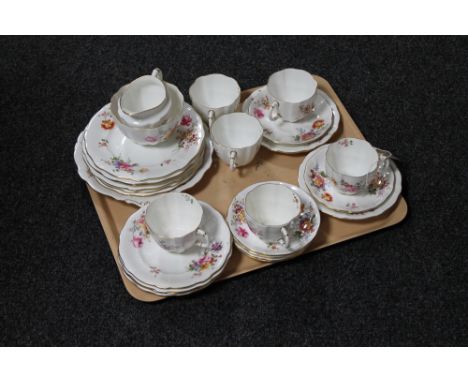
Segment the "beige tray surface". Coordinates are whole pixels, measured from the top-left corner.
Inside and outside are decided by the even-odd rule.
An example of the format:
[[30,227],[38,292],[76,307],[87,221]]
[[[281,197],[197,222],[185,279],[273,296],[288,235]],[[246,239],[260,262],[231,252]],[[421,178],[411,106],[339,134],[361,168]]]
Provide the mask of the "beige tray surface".
[[[297,185],[298,168],[306,154],[286,155],[272,152],[262,147],[253,163],[232,173],[227,166],[219,162],[215,154],[212,167],[204,176],[199,184],[187,191],[198,199],[208,202],[225,216],[229,205],[234,196],[247,186],[257,182],[271,180],[279,180]],[[395,206],[381,216],[361,221],[348,221],[340,220],[322,213],[319,232],[306,253],[379,230],[396,224],[403,220],[407,213],[407,203],[401,196]],[[149,302],[158,301],[165,298],[141,290],[127,279],[120,268],[118,257],[119,233],[129,216],[137,210],[136,206],[117,201],[107,196],[97,193],[88,186],[89,191],[126,289],[130,295],[141,301]],[[320,88],[330,95],[335,102],[341,115],[340,126],[332,140],[344,137],[364,137],[346,110],[344,106],[328,82],[319,76],[314,76],[318,82]],[[254,260],[242,254],[235,247],[233,254],[219,280],[230,278],[272,265]],[[250,95],[255,89],[250,89],[242,92],[242,101]]]

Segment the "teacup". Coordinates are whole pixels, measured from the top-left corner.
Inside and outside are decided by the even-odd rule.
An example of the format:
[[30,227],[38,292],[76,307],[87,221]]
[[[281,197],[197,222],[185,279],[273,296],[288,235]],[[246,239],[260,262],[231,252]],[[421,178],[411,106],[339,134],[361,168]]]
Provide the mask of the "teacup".
[[344,194],[351,195],[364,191],[376,176],[378,170],[383,167],[383,164],[387,162],[390,156],[383,153],[389,153],[382,150],[383,155],[379,155],[379,152],[367,141],[355,138],[343,138],[329,145],[326,152],[325,165],[325,171],[339,192]]
[[241,90],[236,80],[222,74],[215,73],[197,78],[191,86],[189,90],[189,94],[194,108],[200,114],[202,118],[210,127],[214,120],[225,114],[234,112],[237,108],[239,104]]
[[176,192],[157,195],[148,205],[145,218],[146,224],[152,236],[160,246],[170,252],[181,253],[195,245],[205,248],[209,245],[209,240],[207,234],[200,227],[203,216],[203,209],[199,202],[189,194]]
[[267,91],[275,100],[272,104],[272,109],[270,113],[270,119],[275,120],[281,117],[284,121],[295,122],[304,118],[310,114],[315,110],[314,102],[314,98],[317,88],[317,83],[311,74],[303,70],[297,69],[289,68],[276,72],[270,76],[267,85]]
[[232,113],[226,114],[215,120],[211,127],[211,136],[217,155],[234,170],[238,167],[246,165],[252,161],[260,148],[263,135],[263,128],[257,119],[244,113]]
[[159,68],[153,70],[152,75],[145,75],[136,79],[127,85],[119,100],[121,111],[132,118],[145,118],[153,114],[160,112],[166,104],[168,100],[165,84],[162,80],[162,72]]
[[245,201],[245,212],[247,224],[254,234],[267,243],[281,243],[288,247],[290,243],[290,232],[293,221],[301,215],[301,203],[299,197],[289,188],[285,185],[274,183],[264,183],[255,187],[246,194]]

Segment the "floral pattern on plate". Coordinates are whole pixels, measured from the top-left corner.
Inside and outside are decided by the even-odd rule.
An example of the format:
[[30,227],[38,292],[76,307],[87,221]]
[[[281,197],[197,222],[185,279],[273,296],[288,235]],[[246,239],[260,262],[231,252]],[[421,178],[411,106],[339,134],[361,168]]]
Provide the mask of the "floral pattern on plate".
[[132,175],[137,171],[143,173],[148,171],[149,170],[145,167],[139,167],[137,163],[131,163],[131,160],[129,159],[126,161],[121,158],[117,156],[114,156],[105,162],[107,163],[113,167],[113,172],[125,172]]
[[[97,176],[90,168],[85,158],[84,147],[84,132],[81,132],[77,139],[74,150],[74,159],[79,175],[92,189],[101,194],[106,195],[120,201],[138,206],[142,206],[153,198],[153,195],[144,196],[136,195],[130,195],[122,194],[104,185],[98,180]],[[177,185],[173,185],[158,191],[158,193],[172,191],[184,191],[194,186],[201,180],[206,172],[212,166],[212,161],[213,145],[209,137],[205,137],[205,148],[204,153],[197,171],[186,181]]]
[[[316,200],[330,208],[339,211],[350,214],[363,212],[377,207],[384,202],[387,197],[392,193],[394,182],[394,175],[392,171],[385,180],[379,175],[369,184],[367,192],[354,195],[346,195],[339,193],[335,185],[335,181],[329,177],[325,171],[325,156],[328,145],[324,145],[308,155],[305,160],[305,172],[302,176],[309,191]],[[343,144],[348,145],[352,144],[352,140],[343,140]]]
[[113,118],[111,113],[108,111],[104,111],[100,113],[99,116],[101,119],[100,127],[105,130],[109,130],[114,128],[115,126],[115,122]]
[[[108,129],[102,128],[102,124],[111,117],[108,104],[93,117],[85,131],[85,149],[93,165],[108,174],[117,177],[123,181],[139,182],[154,179],[163,178],[186,167],[202,150],[205,133],[201,119],[197,113],[187,104],[185,104],[184,111],[176,129],[168,140],[156,146],[148,146],[138,145],[123,135],[119,129],[112,128]],[[152,137],[151,142],[160,138]]]
[[241,191],[232,201],[228,211],[227,220],[232,233],[237,241],[250,250],[267,255],[286,255],[295,252],[309,244],[316,235],[320,222],[320,218],[318,208],[312,198],[302,190],[292,185],[281,182],[272,182],[286,185],[292,189],[300,199],[301,205],[301,216],[294,220],[290,228],[291,238],[290,248],[287,248],[282,244],[270,242],[264,242],[255,235],[247,224],[245,213],[244,203],[245,195],[254,187],[262,183],[254,184]]
[[195,273],[193,275],[200,276],[202,272],[214,266],[218,260],[218,258],[221,256],[217,253],[223,249],[223,243],[218,241],[219,242],[213,242],[208,249],[205,250],[203,256],[196,260],[192,260],[192,261],[189,265],[189,270]]
[[328,104],[322,98],[321,93],[317,94],[318,100],[316,110],[303,120],[293,123],[285,121],[280,118],[274,121],[269,118],[272,100],[270,98],[265,89],[259,89],[251,95],[252,100],[248,109],[248,113],[258,119],[264,128],[264,136],[273,142],[283,144],[302,144],[313,141],[324,135],[331,126],[332,122],[332,112]]

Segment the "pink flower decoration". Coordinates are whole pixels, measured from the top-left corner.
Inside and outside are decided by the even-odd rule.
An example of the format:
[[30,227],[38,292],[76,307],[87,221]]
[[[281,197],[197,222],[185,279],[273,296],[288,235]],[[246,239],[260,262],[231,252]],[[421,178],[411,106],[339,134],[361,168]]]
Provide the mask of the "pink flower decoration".
[[143,245],[143,238],[139,236],[134,236],[132,240],[132,242],[135,248],[141,248]]
[[192,118],[188,115],[184,115],[181,120],[180,123],[181,125],[186,126],[190,126],[192,122]]
[[158,141],[158,137],[152,136],[147,136],[146,138],[145,136],[145,141],[150,142],[154,142]]
[[254,108],[253,112],[255,117],[258,118],[263,118],[264,116],[264,114],[262,110],[258,108]]
[[223,247],[222,242],[213,242],[211,245],[211,250],[214,251],[220,251],[222,248]]
[[246,238],[248,235],[248,231],[245,229],[241,227],[239,227],[236,229],[236,233],[240,236],[244,238]]

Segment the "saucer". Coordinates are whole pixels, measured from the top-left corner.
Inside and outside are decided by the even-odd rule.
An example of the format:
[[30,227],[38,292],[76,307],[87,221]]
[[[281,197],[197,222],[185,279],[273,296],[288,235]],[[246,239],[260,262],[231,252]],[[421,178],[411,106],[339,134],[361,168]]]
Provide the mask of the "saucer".
[[91,120],[85,131],[84,138],[86,151],[95,166],[108,174],[126,182],[137,182],[164,178],[188,165],[202,148],[205,133],[201,119],[197,113],[187,104],[185,104],[183,116],[175,131],[168,140],[156,146],[145,146],[137,144],[126,137],[117,127],[110,112],[109,105],[104,106]]
[[[393,190],[384,202],[374,209],[358,213],[348,213],[334,210],[321,203],[318,204],[320,211],[339,219],[350,220],[362,220],[378,216],[382,214],[392,207],[397,202],[402,190],[402,177],[400,172],[394,162],[390,160],[390,166],[394,175],[394,185]],[[303,175],[305,172],[306,160],[304,160],[300,166],[298,180],[300,188],[310,193],[306,180]]]
[[279,118],[275,120],[271,120],[269,116],[274,99],[268,94],[266,85],[251,94],[252,99],[249,105],[248,114],[257,118],[264,129],[264,137],[277,144],[302,145],[316,140],[323,136],[331,127],[333,124],[334,115],[326,95],[322,90],[317,90],[315,105],[315,110],[308,117],[296,122],[289,122]]
[[100,181],[104,182],[106,186],[117,189],[120,191],[134,192],[132,191],[144,192],[148,192],[161,189],[171,184],[181,184],[183,179],[187,180],[197,171],[203,162],[205,149],[204,147],[193,161],[182,170],[174,173],[169,176],[158,181],[151,182],[147,181],[139,183],[131,184],[120,181],[120,179],[113,177],[94,166],[87,154],[85,150],[82,150],[83,154],[83,158],[93,175]]
[[135,281],[159,294],[167,295],[167,293],[176,294],[190,291],[195,288],[204,287],[213,281],[215,277],[221,273],[230,257],[232,244],[231,234],[221,214],[205,202],[200,202],[203,209],[203,218],[202,227],[206,232],[210,240],[209,248],[205,249],[194,246],[182,254],[171,253],[161,248],[151,236],[145,223],[146,206],[141,208],[130,216],[122,230],[120,236],[119,252],[122,265],[126,271]]
[[241,253],[258,261],[271,263],[272,262],[278,262],[282,261],[289,260],[305,252],[308,246],[306,246],[300,250],[286,255],[278,255],[272,256],[259,253],[255,252],[244,246],[238,241],[234,239],[234,243]]
[[394,188],[395,178],[394,172],[390,171],[388,178],[379,185],[373,182],[368,187],[367,192],[354,195],[346,195],[339,192],[327,174],[325,169],[326,153],[329,145],[324,145],[307,155],[303,162],[305,164],[300,166],[300,171],[299,176],[302,176],[308,190],[318,203],[336,211],[349,214],[365,212],[376,208],[385,202],[386,199],[391,195]]
[[[326,131],[322,137],[311,142],[303,144],[287,145],[289,144],[277,144],[264,137],[262,141],[262,145],[271,151],[289,154],[308,152],[324,144],[330,140],[338,129],[340,120],[340,115],[337,107],[333,100],[325,93],[323,93],[324,97],[330,105],[331,110],[333,114],[333,125]],[[242,106],[242,112],[248,113],[250,105],[253,99],[251,94],[244,102]]]
[[[79,136],[76,143],[74,151],[74,158],[77,168],[79,176],[95,191],[104,195],[109,196],[117,200],[127,202],[125,203],[141,206],[145,203],[151,201],[154,196],[146,196],[124,195],[106,187],[97,181],[97,178],[93,175],[84,159],[82,148],[84,131]],[[197,184],[202,178],[206,172],[212,165],[213,144],[209,138],[205,136],[205,145],[206,147],[203,162],[201,166],[193,176],[185,183],[181,184],[175,188],[166,190],[164,191],[183,191],[191,188]]]
[[[130,273],[122,266],[121,259],[119,255],[119,262],[125,277],[133,283],[140,289],[146,292],[156,294],[160,296],[169,297],[182,296],[190,294],[195,293],[203,289],[221,274],[224,269],[213,275],[211,279],[205,282],[196,284],[189,288],[181,289],[169,289],[165,290],[159,289],[143,284],[139,281]],[[232,254],[232,250],[229,256]]]
[[[317,233],[320,223],[320,214],[316,204],[312,197],[298,187],[282,182],[274,181],[268,181],[254,184],[246,188],[236,195],[229,207],[226,219],[235,241],[253,252],[268,256],[275,257],[288,256],[305,248],[309,245]],[[279,243],[266,243],[259,238],[252,232],[247,224],[245,217],[244,200],[247,193],[258,185],[265,183],[273,183],[285,185],[298,195],[301,200],[301,212],[308,212],[313,215],[312,224],[305,218],[300,218],[293,222],[295,229],[291,236],[291,240],[289,248]]]

